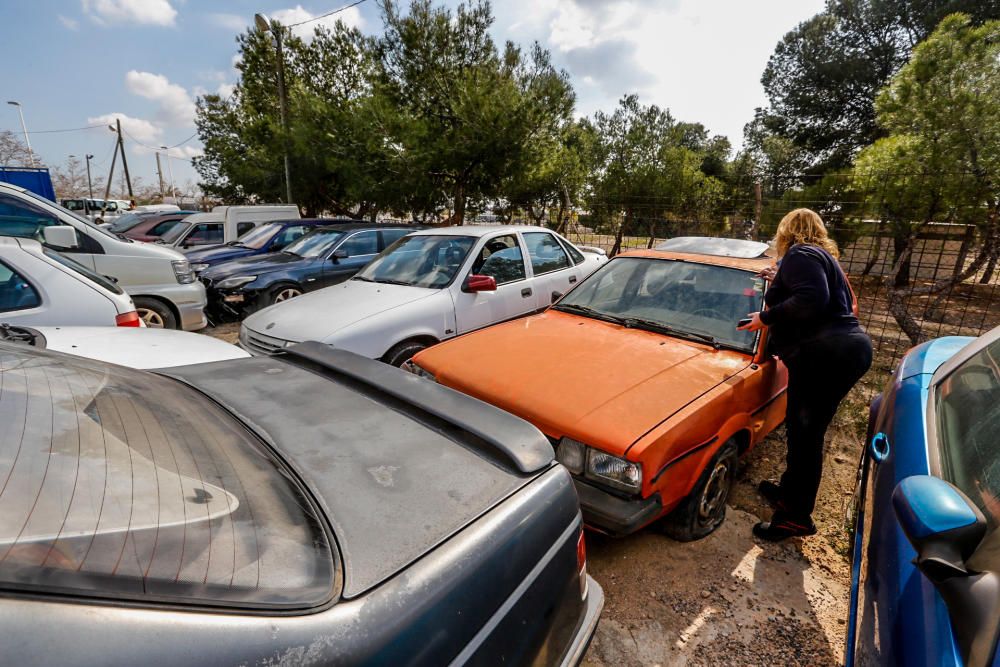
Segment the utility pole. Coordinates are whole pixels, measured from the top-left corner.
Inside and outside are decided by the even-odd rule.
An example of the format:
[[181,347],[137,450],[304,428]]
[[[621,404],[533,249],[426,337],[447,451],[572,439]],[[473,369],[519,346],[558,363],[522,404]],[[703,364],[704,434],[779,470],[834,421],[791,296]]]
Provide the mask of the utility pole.
[[175,200],[176,198],[176,193],[174,180],[172,172],[172,164],[170,159],[169,150],[168,146],[161,146],[160,148],[166,152],[166,159],[170,181],[171,198]]
[[90,160],[95,156],[91,154],[85,154],[88,185],[89,197],[93,200],[93,192],[91,174],[90,164]]
[[116,118],[116,128],[110,128],[118,133],[118,146],[121,153],[124,173],[130,201],[134,199],[133,191],[128,168],[122,135],[120,118]]
[[106,211],[107,201],[110,195],[110,189],[113,178],[113,173],[118,153],[120,149],[120,141],[116,141],[115,148],[107,182],[103,201],[102,203],[101,216],[102,222]]
[[159,183],[159,187],[161,202],[162,203],[165,197],[164,182],[161,163],[160,158],[160,153],[158,150],[156,153],[156,158],[157,172]]
[[30,163],[32,168],[36,168],[37,166],[31,146],[28,132],[27,132],[21,103],[17,101],[7,101],[8,105],[16,106],[18,110],[20,121],[25,139],[26,146],[28,150]]
[[281,125],[284,136],[284,165],[286,193],[286,203],[293,203],[291,184],[290,163],[288,140],[289,126],[288,122],[287,99],[285,84],[284,62],[282,40],[282,27],[277,21],[269,19],[266,15],[259,13],[255,15],[255,23],[258,29],[264,32],[269,32],[274,36],[276,45],[278,90],[279,96]]

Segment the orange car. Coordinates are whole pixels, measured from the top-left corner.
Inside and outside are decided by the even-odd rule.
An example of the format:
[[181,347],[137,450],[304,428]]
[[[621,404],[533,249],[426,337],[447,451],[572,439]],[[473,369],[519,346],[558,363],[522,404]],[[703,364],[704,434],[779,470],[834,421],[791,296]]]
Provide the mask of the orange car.
[[658,520],[666,534],[684,541],[702,538],[724,521],[726,503],[739,458],[784,420],[787,373],[782,363],[766,353],[766,331],[756,334],[736,330],[738,320],[763,308],[764,281],[755,274],[773,263],[764,244],[736,240],[689,237],[670,240],[654,250],[628,252],[617,256],[542,313],[473,332],[421,351],[404,368],[492,404],[530,421],[551,439],[559,461],[573,473],[586,525],[609,534],[626,535]]

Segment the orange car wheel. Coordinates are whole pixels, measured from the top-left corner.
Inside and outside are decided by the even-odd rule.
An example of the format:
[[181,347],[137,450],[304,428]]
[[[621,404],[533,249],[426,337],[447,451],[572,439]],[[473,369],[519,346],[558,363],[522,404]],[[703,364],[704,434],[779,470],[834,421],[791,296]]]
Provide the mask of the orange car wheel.
[[666,535],[678,541],[691,541],[703,538],[717,529],[725,519],[726,503],[737,472],[738,458],[738,449],[735,440],[728,440],[716,453],[704,469],[691,493],[666,517],[661,522],[661,528]]

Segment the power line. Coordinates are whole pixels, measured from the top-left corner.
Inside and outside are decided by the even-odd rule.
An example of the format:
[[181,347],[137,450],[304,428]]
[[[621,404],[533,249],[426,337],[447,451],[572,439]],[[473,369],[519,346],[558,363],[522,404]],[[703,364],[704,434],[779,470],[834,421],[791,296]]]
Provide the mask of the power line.
[[287,25],[284,27],[291,28],[296,27],[304,24],[322,19],[336,14],[361,4],[368,0],[358,0],[350,4],[331,11],[324,14],[307,19],[297,23]]
[[[149,150],[156,151],[166,150],[168,151],[181,146],[194,138],[198,135],[197,131],[184,140],[171,146],[165,148],[157,146],[150,146],[138,140],[123,128],[123,133],[135,143]],[[169,156],[178,159],[184,159],[177,156]]]
[[60,129],[44,130],[39,131],[37,130],[28,132],[28,135],[48,133],[59,133],[80,131],[99,128],[105,126],[102,124],[97,124],[95,125],[90,125],[81,127]]

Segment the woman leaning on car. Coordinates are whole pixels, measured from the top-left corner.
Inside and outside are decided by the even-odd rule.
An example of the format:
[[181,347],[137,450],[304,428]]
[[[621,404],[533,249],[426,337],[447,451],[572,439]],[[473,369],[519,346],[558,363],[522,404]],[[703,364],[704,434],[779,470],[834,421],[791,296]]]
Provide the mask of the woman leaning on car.
[[771,349],[783,362],[788,370],[786,425],[787,443],[786,469],[779,483],[764,480],[759,486],[760,493],[776,508],[770,521],[758,523],[752,531],[759,537],[771,541],[815,534],[816,528],[811,518],[821,480],[825,433],[841,401],[872,364],[872,345],[854,313],[852,292],[847,279],[837,260],[839,253],[820,216],[810,209],[796,209],[787,214],[779,223],[774,241],[779,259],[777,266],[765,270],[760,274],[771,282],[765,296],[766,310],[748,315],[751,322],[739,328],[753,332],[768,326]]

